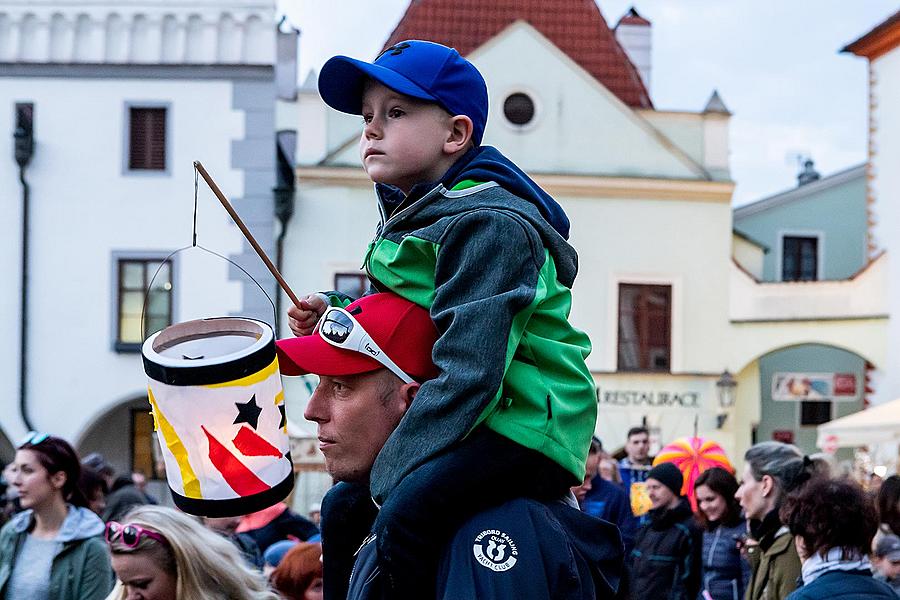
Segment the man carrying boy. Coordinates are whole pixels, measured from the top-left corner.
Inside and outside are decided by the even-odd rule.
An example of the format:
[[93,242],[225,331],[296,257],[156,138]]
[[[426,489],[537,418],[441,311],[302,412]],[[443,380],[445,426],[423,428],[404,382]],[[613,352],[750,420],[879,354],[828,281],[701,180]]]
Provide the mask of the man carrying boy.
[[[432,350],[437,376],[423,382],[410,408],[377,457],[369,478],[372,497],[381,507],[374,525],[379,563],[396,598],[426,598],[433,594],[437,558],[432,550],[470,515],[515,497],[557,498],[582,481],[586,456],[596,421],[594,383],[584,361],[591,348],[587,336],[567,323],[578,256],[567,242],[568,221],[560,206],[496,149],[481,146],[488,110],[487,88],[478,70],[454,50],[438,44],[413,40],[390,47],[372,63],[336,56],[323,65],[318,88],[326,103],[338,110],[364,117],[359,151],[366,171],[375,184],[381,219],[364,264],[374,291],[392,292],[428,309],[439,336]],[[347,316],[325,308],[344,306],[351,299],[334,294],[308,296],[301,308],[288,311],[295,335],[310,335],[317,324],[332,335],[347,329]],[[337,491],[323,502],[323,545],[348,544],[344,521],[328,520],[329,513],[346,514]],[[326,585],[349,575],[349,561],[325,562]]]

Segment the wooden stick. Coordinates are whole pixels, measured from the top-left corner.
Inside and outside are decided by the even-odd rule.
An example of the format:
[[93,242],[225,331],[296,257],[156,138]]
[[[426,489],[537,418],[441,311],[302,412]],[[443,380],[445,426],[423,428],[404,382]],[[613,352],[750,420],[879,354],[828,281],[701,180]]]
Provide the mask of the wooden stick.
[[276,267],[256,241],[251,233],[217,185],[199,161],[193,161],[194,166],[236,224],[287,295],[296,307],[301,308],[300,301],[286,282]]

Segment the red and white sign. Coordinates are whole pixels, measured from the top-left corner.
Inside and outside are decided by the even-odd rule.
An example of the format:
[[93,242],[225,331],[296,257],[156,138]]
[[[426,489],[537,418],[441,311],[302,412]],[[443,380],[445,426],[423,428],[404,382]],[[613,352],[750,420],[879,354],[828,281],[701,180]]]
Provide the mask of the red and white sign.
[[831,454],[835,454],[839,448],[838,436],[834,434],[830,434],[825,437],[823,444],[822,449],[825,453]]

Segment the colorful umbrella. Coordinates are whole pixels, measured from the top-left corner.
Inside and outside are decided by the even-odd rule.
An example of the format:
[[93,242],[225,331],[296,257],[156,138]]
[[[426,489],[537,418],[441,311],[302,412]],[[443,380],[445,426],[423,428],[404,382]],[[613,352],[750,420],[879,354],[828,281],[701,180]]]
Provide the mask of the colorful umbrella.
[[666,462],[670,462],[676,465],[682,472],[684,479],[682,494],[688,497],[695,512],[697,509],[694,490],[695,482],[700,473],[710,468],[717,467],[725,469],[733,474],[735,470],[726,456],[724,451],[720,445],[713,441],[698,437],[680,438],[662,448],[653,461],[653,466]]

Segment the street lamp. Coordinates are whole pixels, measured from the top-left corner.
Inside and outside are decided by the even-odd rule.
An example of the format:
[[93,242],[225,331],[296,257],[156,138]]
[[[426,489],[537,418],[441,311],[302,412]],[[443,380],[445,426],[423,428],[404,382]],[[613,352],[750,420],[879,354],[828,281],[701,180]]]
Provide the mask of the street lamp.
[[736,399],[736,390],[737,382],[731,373],[726,368],[716,382],[717,393],[719,404],[722,409],[728,409],[734,406]]

